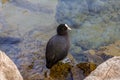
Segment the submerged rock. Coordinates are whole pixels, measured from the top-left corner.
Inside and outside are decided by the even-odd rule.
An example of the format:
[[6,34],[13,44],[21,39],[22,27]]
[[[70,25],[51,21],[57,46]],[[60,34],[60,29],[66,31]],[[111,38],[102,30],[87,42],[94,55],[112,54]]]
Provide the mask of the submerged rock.
[[108,60],[100,65],[86,78],[83,80],[119,80],[120,78],[120,64],[119,66],[120,61],[120,57],[118,56],[119,57],[114,57]]
[[10,0],[1,0],[2,2],[2,4],[4,4]]
[[21,42],[21,39],[20,38],[8,37],[0,37],[0,44],[16,44]]
[[0,51],[0,80],[23,80],[23,79],[19,71],[16,66],[13,62],[4,52]]
[[83,70],[82,70],[76,66],[74,66],[73,68],[72,66],[71,73],[72,71],[72,76],[73,78],[71,79],[76,80],[83,80],[85,77],[83,73]]
[[[107,46],[105,46],[101,47],[98,51],[100,53],[102,53],[113,56],[120,56],[120,40],[119,40],[115,42],[114,43]],[[107,57],[107,56],[106,55],[106,57]]]
[[75,48],[76,50],[79,46],[80,47],[79,49],[83,50],[87,50],[95,48],[100,48],[98,47],[110,44],[115,41],[120,39],[119,35],[120,33],[120,22],[119,24],[120,18],[120,13],[119,15],[120,7],[120,0],[85,0],[84,1],[78,0],[58,0],[58,2],[56,10],[56,17],[55,17],[57,22],[60,23],[66,23],[72,27],[73,27],[72,34],[72,39],[73,47],[72,47],[75,53]]

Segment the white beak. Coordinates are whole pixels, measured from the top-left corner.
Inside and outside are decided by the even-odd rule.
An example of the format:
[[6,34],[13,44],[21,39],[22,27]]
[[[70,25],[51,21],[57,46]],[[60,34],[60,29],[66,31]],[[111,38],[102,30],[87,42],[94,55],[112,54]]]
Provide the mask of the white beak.
[[66,23],[65,26],[66,26],[68,30],[72,30]]

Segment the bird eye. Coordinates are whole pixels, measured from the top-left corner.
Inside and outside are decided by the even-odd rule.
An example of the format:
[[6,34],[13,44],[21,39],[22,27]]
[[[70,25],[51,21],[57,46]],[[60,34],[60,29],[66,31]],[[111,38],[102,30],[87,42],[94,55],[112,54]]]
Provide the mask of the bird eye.
[[63,27],[62,30],[67,30],[67,27]]

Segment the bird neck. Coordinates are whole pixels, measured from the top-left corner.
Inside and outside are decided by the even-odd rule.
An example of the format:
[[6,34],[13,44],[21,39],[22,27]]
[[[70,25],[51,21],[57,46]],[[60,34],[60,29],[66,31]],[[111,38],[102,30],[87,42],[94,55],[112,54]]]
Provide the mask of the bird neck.
[[64,36],[68,36],[68,35],[67,31],[63,32],[57,32],[57,35]]
[[66,34],[57,34],[58,36],[62,36],[67,40],[69,40],[69,36],[67,32]]

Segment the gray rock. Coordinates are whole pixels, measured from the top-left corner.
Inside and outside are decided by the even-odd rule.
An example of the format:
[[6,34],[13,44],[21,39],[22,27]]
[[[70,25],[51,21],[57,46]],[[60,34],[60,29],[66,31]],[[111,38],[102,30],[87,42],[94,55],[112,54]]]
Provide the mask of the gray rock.
[[119,66],[120,61],[120,57],[118,56],[119,57],[114,57],[99,65],[88,77],[83,80],[119,80],[120,78],[120,64]]
[[0,80],[23,80],[23,79],[19,71],[14,63],[4,52],[0,51]]

